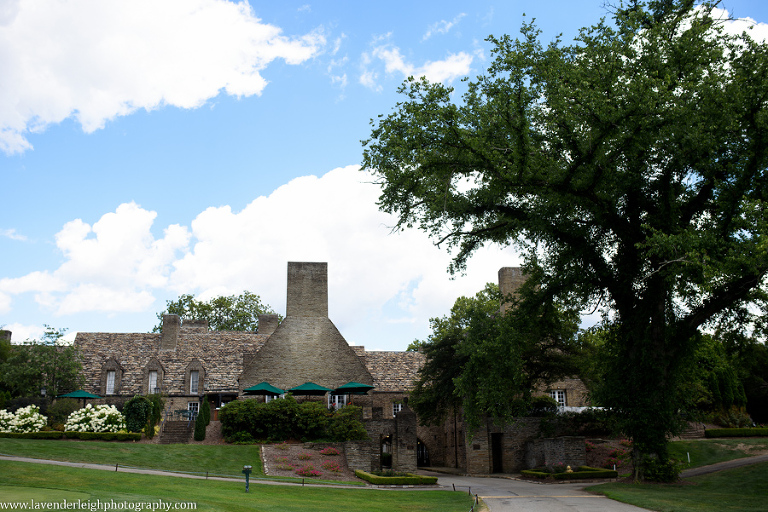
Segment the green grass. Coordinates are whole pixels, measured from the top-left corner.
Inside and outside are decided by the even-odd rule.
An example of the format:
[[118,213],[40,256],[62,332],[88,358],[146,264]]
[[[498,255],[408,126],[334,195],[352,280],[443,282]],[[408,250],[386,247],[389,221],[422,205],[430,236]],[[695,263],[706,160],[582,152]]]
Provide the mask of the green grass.
[[589,491],[601,493],[613,499],[640,507],[660,512],[752,512],[766,509],[766,497],[768,497],[768,479],[764,478],[768,471],[768,462],[709,474],[691,478],[680,484],[638,484],[612,483],[589,487]]
[[[745,457],[750,455],[743,447],[750,447],[754,449],[768,449],[768,439],[752,438],[742,439],[707,439],[687,441],[677,441],[669,443],[669,452],[671,457],[683,461],[688,469]],[[690,452],[691,464],[687,464],[687,456]]]
[[195,445],[181,444],[161,445],[126,442],[74,441],[20,439],[0,438],[0,454],[64,461],[111,465],[119,464],[125,466],[192,473],[240,476],[244,464],[253,466],[253,477],[263,476],[259,445]]
[[89,500],[139,502],[195,502],[198,510],[206,511],[317,512],[348,510],[367,512],[456,512],[469,510],[473,499],[464,492],[435,491],[385,491],[366,489],[315,488],[292,485],[285,486],[252,484],[249,493],[244,493],[244,482],[226,482],[146,475],[72,468],[6,461],[0,461],[0,501],[5,503],[34,500],[38,502]]

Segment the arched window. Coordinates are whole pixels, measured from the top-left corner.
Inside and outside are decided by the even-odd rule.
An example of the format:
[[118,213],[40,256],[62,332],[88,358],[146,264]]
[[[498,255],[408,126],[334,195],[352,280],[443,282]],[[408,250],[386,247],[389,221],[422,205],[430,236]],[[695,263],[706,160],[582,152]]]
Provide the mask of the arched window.
[[104,364],[102,367],[100,383],[100,390],[103,395],[115,395],[120,393],[123,369],[119,363],[114,357],[110,357]]
[[195,359],[190,362],[185,371],[185,383],[183,393],[191,395],[202,395],[204,392],[204,387],[205,371],[202,364],[199,360]]
[[145,394],[150,394],[161,393],[163,389],[162,385],[164,376],[164,370],[161,364],[156,358],[152,358],[147,364],[144,369],[143,374],[142,389]]

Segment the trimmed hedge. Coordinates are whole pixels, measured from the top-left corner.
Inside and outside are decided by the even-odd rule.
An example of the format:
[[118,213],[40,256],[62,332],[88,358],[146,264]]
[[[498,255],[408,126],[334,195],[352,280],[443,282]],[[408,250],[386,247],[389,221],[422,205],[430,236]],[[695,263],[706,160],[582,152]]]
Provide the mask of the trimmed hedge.
[[141,433],[109,432],[85,432],[67,431],[63,434],[69,439],[92,440],[115,441],[137,441],[141,440]]
[[718,429],[705,429],[705,438],[732,437],[751,437],[768,436],[768,428],[722,428]]
[[355,474],[357,477],[367,481],[372,484],[377,485],[429,485],[436,484],[438,479],[437,477],[431,477],[415,475],[410,473],[405,476],[395,476],[391,477],[379,476],[360,470],[355,470]]
[[64,433],[60,431],[37,431],[39,432],[17,433],[0,433],[0,437],[5,438],[39,439],[60,439],[63,437]]
[[541,479],[551,478],[557,480],[590,479],[598,478],[603,479],[618,478],[618,471],[599,468],[594,468],[586,466],[581,466],[571,473],[554,473],[532,470],[522,470],[521,475]]

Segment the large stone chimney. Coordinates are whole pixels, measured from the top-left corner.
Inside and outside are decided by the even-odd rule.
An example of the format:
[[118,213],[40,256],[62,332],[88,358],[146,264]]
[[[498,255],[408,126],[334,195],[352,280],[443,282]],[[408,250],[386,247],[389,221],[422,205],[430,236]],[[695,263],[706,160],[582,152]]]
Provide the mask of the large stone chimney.
[[327,263],[311,263],[289,262],[288,267],[287,300],[286,316],[307,317],[328,317],[328,276]]
[[[520,287],[524,284],[526,277],[521,267],[503,267],[499,270],[498,275],[499,288],[503,297],[512,296],[516,296]],[[511,305],[506,302],[502,302],[501,307],[501,313],[505,314],[507,310]]]
[[240,380],[240,390],[264,381],[284,389],[298,386],[308,381],[333,389],[352,381],[373,385],[373,378],[361,360],[328,317],[328,274],[327,263],[306,263],[288,262],[288,273],[286,316],[279,325],[259,319],[259,334],[271,334],[256,356],[250,361],[244,360],[244,370]]

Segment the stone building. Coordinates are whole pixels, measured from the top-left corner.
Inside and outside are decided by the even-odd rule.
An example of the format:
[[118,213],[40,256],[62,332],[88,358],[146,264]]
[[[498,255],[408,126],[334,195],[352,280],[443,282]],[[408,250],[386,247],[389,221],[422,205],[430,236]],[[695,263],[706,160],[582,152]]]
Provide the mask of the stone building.
[[[525,444],[538,434],[536,421],[522,419],[514,424],[501,427],[488,426],[468,437],[459,415],[436,427],[419,426],[415,414],[407,407],[407,397],[425,358],[420,352],[367,351],[361,346],[350,346],[328,316],[328,271],[326,263],[289,263],[286,316],[281,322],[275,314],[259,317],[259,333],[209,331],[206,322],[182,320],[176,315],[164,315],[161,333],[78,333],[75,342],[84,355],[84,369],[87,379],[86,390],[103,396],[106,402],[122,402],[137,394],[160,392],[167,397],[165,416],[169,419],[197,414],[205,395],[212,404],[214,420],[218,408],[234,399],[264,399],[244,396],[244,389],[265,382],[285,390],[310,382],[333,390],[352,382],[374,386],[366,395],[345,396],[329,394],[324,398],[330,407],[338,407],[351,401],[361,408],[371,442],[351,444],[347,456],[355,467],[368,470],[381,468],[382,454],[390,454],[393,470],[410,471],[419,466],[448,466],[479,474],[520,469],[525,462]],[[545,390],[565,405],[580,405],[584,394],[574,382],[562,381]],[[514,292],[524,278],[518,269],[504,268],[499,273],[500,284],[504,293]]]

